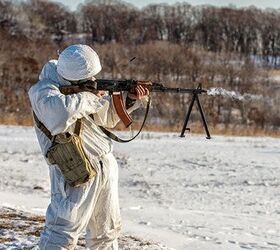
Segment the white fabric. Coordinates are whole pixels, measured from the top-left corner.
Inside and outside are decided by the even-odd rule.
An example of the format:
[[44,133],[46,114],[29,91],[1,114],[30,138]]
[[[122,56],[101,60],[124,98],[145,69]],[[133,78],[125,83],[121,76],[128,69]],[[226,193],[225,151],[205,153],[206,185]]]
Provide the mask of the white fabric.
[[45,227],[41,235],[40,244],[40,249],[53,250],[70,250],[74,249],[77,243],[78,237],[86,227],[86,245],[88,249],[103,250],[114,249],[118,249],[117,239],[120,233],[121,228],[120,213],[118,198],[118,168],[116,160],[111,153],[101,157],[102,165],[99,163],[95,165],[97,172],[96,178],[79,187],[72,187],[65,185],[64,180],[60,173],[55,166],[50,166],[51,184],[51,203],[47,210]]
[[[64,85],[70,85],[70,83],[59,77],[56,70],[57,64],[57,60],[51,60],[44,66],[39,78],[40,80],[37,84],[33,85],[29,91],[29,96],[32,108],[38,118],[47,128],[50,132],[54,135],[68,131],[72,132],[74,128],[74,124],[76,120],[83,117],[83,131],[81,136],[85,147],[89,154],[95,156],[99,156],[108,153],[112,151],[112,144],[110,139],[99,129],[98,124],[108,128],[112,128],[119,122],[119,118],[116,113],[115,109],[110,97],[106,96],[100,99],[94,94],[87,92],[81,92],[77,94],[69,95],[63,95],[59,90],[59,86]],[[45,154],[50,145],[48,138],[44,136],[40,130],[36,129],[37,134],[39,135],[42,152]],[[129,113],[136,109],[142,105],[142,101],[137,100],[133,107],[128,110]],[[90,114],[94,114],[94,123],[88,115]]]
[[94,76],[101,71],[101,66],[99,57],[95,51],[90,47],[86,45],[79,44],[77,45],[72,45],[68,47],[59,55],[58,62],[57,70],[60,75],[64,78],[68,80],[81,80],[89,78]]
[[[51,202],[48,208],[46,216],[46,224],[44,230],[41,235],[40,249],[73,249],[82,230],[87,226],[87,242],[89,249],[117,249],[117,240],[120,230],[120,222],[118,198],[118,187],[117,189],[118,175],[117,164],[112,154],[112,141],[97,127],[100,125],[111,128],[115,126],[119,120],[109,96],[100,98],[93,94],[88,92],[83,92],[71,95],[63,95],[59,90],[59,86],[70,84],[57,74],[57,60],[52,60],[45,65],[39,77],[40,81],[29,89],[29,96],[33,110],[38,118],[47,128],[54,135],[64,132],[72,132],[77,119],[82,118],[82,126],[81,136],[85,150],[93,165],[98,173],[94,179],[78,188],[73,188],[64,183],[64,179],[59,170],[55,165],[50,165],[51,193]],[[50,140],[40,130],[36,128],[37,137],[44,156],[51,144]],[[135,105],[129,109],[129,113],[138,107],[142,101],[137,101]],[[89,116],[89,114],[94,114],[94,122]],[[101,167],[100,160],[103,164],[103,168]]]

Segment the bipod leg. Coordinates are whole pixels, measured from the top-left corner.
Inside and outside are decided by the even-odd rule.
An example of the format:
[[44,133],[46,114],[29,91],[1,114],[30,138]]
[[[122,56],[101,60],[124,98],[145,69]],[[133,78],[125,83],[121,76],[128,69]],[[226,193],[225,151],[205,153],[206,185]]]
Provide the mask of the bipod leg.
[[188,110],[185,121],[184,120],[184,124],[181,132],[180,137],[185,137],[184,133],[185,133],[186,130],[190,130],[191,129],[187,128],[187,126],[189,119],[194,103],[197,98],[197,94],[193,94],[193,96]]
[[197,105],[200,113],[201,115],[202,120],[205,130],[207,136],[206,139],[211,139],[210,132],[209,132],[205,116],[201,105],[199,99],[197,95],[196,97]]

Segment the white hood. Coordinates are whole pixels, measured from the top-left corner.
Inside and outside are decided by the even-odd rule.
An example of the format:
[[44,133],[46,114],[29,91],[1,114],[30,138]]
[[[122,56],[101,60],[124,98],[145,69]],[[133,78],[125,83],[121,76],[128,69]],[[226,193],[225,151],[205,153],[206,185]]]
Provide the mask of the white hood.
[[45,64],[39,76],[39,81],[48,80],[53,83],[59,85],[70,85],[71,83],[60,76],[57,71],[57,65],[58,61],[56,60],[50,60],[49,62]]

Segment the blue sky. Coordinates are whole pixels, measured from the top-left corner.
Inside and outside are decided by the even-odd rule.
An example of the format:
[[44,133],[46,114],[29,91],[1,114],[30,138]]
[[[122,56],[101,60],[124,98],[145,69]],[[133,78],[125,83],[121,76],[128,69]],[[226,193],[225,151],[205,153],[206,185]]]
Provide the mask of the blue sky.
[[[227,6],[230,4],[232,4],[238,7],[246,7],[252,5],[253,5],[259,8],[276,8],[276,9],[280,8],[280,1],[278,0],[225,0],[189,0],[185,2],[187,2],[193,5],[209,4],[217,6]],[[184,1],[172,0],[167,1],[161,0],[126,0],[126,2],[128,2],[140,8],[149,4],[154,3],[164,3],[173,4],[177,2],[182,2]],[[74,11],[79,4],[85,2],[82,0],[54,0],[52,1],[60,2],[69,7]]]

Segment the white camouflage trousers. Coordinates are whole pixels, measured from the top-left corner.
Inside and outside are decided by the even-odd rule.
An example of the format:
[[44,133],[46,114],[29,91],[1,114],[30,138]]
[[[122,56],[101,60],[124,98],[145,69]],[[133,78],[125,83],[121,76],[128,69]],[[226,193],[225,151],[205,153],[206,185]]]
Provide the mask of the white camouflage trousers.
[[51,202],[47,209],[45,227],[41,235],[40,242],[40,249],[55,250],[74,249],[77,243],[79,237],[86,227],[86,241],[87,249],[105,250],[114,249],[118,249],[117,239],[120,233],[121,226],[120,219],[120,213],[118,197],[118,165],[112,153],[110,153],[101,158],[101,162],[97,163],[97,174],[94,179],[79,187],[71,187],[65,183],[63,177],[58,169],[54,166],[50,166],[51,189]]

